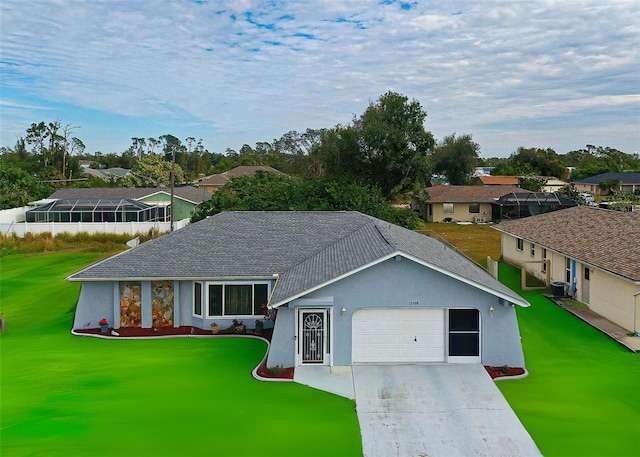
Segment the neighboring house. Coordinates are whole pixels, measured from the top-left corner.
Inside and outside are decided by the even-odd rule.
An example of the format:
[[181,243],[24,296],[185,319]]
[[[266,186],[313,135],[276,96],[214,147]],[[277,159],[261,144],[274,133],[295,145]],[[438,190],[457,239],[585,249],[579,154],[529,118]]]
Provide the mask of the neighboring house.
[[[474,178],[474,183],[486,186],[505,186],[520,187],[520,183],[519,181],[522,176],[492,176],[480,175]],[[554,177],[549,177],[539,176],[543,179],[546,179],[546,183],[542,186],[541,191],[544,192],[555,192],[567,184],[566,182]]]
[[476,178],[479,183],[486,186],[506,186],[519,187],[519,176],[490,176],[479,176]]
[[280,175],[285,174],[269,166],[239,166],[227,171],[223,173],[211,175],[200,179],[192,184],[200,189],[211,193],[216,191],[223,186],[233,178],[243,176],[252,176],[259,172],[275,173]]
[[568,183],[564,181],[554,177],[546,177],[546,183],[542,187],[540,191],[550,193],[555,192],[559,190],[563,187],[567,185]]
[[502,256],[505,261],[521,267],[534,276],[544,281],[564,282],[569,295],[588,305],[590,309],[630,331],[640,331],[640,214],[605,210],[588,206],[578,206],[564,210],[513,221],[503,222],[494,227],[502,233]]
[[525,367],[514,305],[528,307],[527,302],[474,263],[437,240],[357,212],[230,212],[218,214],[107,259],[69,276],[67,280],[83,282],[73,325],[74,331],[98,327],[98,321],[105,317],[115,328],[134,327],[191,326],[207,330],[214,321],[223,329],[231,326],[234,319],[253,329],[256,321],[263,321],[263,304],[276,313],[267,366],[292,366],[309,365],[349,366],[355,363],[410,363],[423,362],[476,363]]
[[107,182],[125,177],[131,173],[132,170],[118,167],[103,169],[94,169],[86,167],[83,167],[82,170],[85,174],[85,175],[92,176],[102,179]]
[[490,176],[492,171],[496,168],[494,166],[491,166],[487,167],[475,167],[472,177],[486,176]]
[[584,192],[588,192],[594,195],[600,195],[601,191],[599,184],[602,182],[620,181],[619,191],[640,194],[640,173],[628,172],[615,173],[609,172],[574,181],[571,184],[579,191]]
[[463,186],[441,185],[425,189],[429,192],[429,201],[421,203],[413,199],[412,208],[418,212],[425,221],[432,222],[452,221],[467,222],[487,222],[498,220],[500,216],[499,208],[496,204],[499,198],[510,192],[529,192],[516,187],[498,186]]
[[[162,232],[170,230],[171,212],[171,190],[166,188],[62,188],[53,193],[49,198],[34,203],[34,208],[24,208],[20,213],[12,213],[12,221],[1,220],[0,227],[7,233],[14,233],[22,237],[25,233],[37,233],[48,232],[55,234],[64,232],[76,233],[85,231],[91,233],[126,233],[130,234],[143,233],[153,230]],[[174,218],[174,228],[185,227],[198,204],[210,198],[210,194],[190,186],[175,187],[173,204]]]
[[[100,187],[84,189],[83,188],[68,188],[59,189],[49,196],[49,199],[61,200],[90,199],[132,199],[153,206],[169,206],[171,202],[171,189],[164,187]],[[174,220],[189,219],[197,205],[211,198],[211,194],[190,186],[179,186],[174,188]],[[168,221],[169,213],[165,217]]]

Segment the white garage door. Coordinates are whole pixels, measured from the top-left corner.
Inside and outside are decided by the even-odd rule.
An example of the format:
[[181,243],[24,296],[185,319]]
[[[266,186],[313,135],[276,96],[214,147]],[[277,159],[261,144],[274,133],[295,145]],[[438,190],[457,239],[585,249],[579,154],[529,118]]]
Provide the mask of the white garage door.
[[396,309],[377,308],[359,310],[353,315],[352,327],[353,363],[378,362],[443,362],[445,358],[445,311],[441,309]]

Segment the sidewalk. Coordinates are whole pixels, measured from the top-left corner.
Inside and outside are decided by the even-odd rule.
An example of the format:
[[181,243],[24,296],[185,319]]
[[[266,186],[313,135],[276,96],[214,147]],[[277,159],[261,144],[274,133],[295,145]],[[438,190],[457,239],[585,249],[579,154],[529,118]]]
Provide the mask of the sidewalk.
[[640,337],[636,336],[629,336],[629,331],[594,312],[588,309],[575,309],[567,306],[555,297],[548,295],[543,295],[547,298],[559,306],[616,341],[631,351],[636,352],[640,352]]

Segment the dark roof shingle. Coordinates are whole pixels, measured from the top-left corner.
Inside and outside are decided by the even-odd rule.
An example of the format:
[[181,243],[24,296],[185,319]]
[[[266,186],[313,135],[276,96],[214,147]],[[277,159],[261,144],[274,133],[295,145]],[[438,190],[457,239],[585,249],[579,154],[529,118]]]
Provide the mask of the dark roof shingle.
[[439,185],[427,189],[430,197],[429,202],[434,203],[495,203],[498,198],[506,194],[515,192],[520,193],[528,193],[529,191],[516,187],[508,186],[467,186]]
[[[139,199],[162,192],[168,195],[170,194],[170,188],[60,188],[47,198],[52,199],[85,199],[108,198],[114,199],[118,198],[123,199]],[[202,202],[211,198],[211,193],[202,190],[192,186],[179,186],[174,188],[174,195],[180,198],[197,204]]]
[[234,212],[220,213],[105,260],[78,272],[68,278],[72,280],[174,279],[270,278],[279,275],[278,283],[270,303],[284,303],[305,292],[372,263],[398,253],[417,259],[429,267],[513,302],[526,306],[526,302],[496,280],[483,269],[438,241],[423,235],[357,212]]
[[640,213],[622,212],[584,206],[570,208],[517,220],[502,222],[494,227],[499,231],[519,237],[591,265],[635,281],[640,281]]

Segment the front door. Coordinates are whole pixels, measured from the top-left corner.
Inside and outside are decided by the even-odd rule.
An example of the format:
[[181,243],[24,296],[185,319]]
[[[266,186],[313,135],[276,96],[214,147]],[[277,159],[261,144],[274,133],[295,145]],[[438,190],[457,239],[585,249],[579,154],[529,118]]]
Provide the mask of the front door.
[[328,345],[327,330],[327,309],[301,309],[299,312],[299,351],[301,364],[316,364],[321,365],[326,364],[327,360]]

